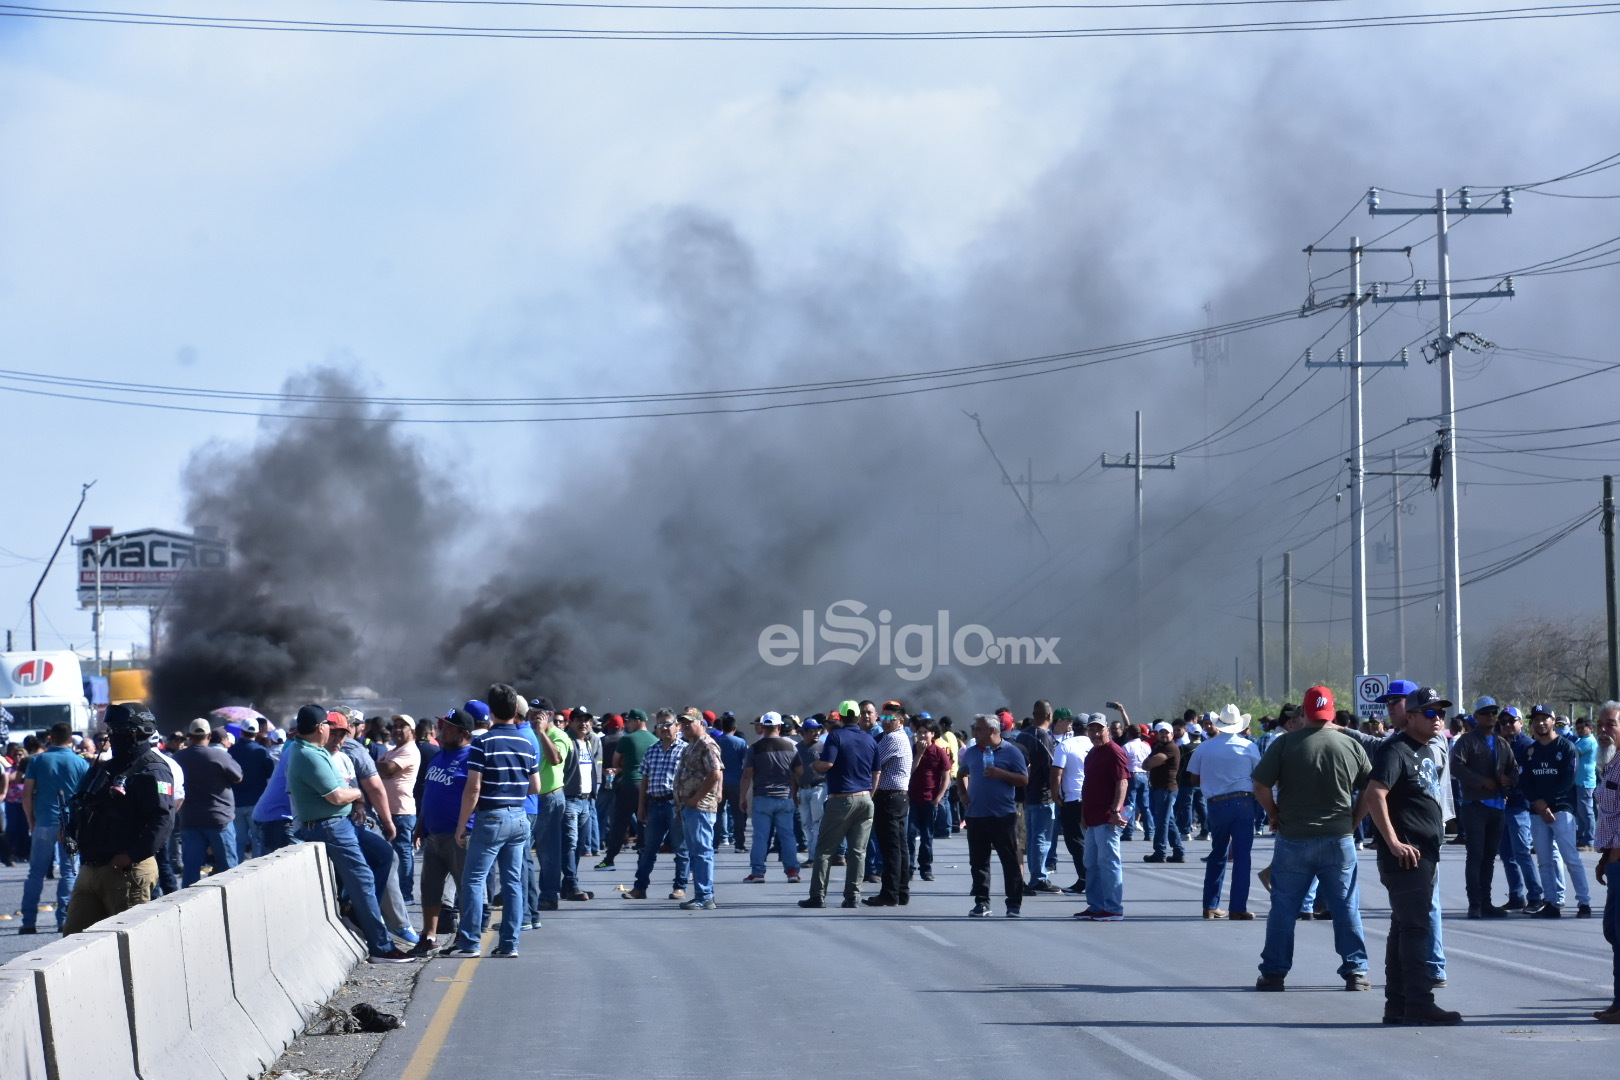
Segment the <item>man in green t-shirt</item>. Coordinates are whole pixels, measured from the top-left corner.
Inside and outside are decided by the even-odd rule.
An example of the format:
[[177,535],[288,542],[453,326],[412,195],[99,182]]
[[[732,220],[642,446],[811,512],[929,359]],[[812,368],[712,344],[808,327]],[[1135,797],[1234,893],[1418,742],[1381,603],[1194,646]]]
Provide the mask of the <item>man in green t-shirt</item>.
[[[622,849],[632,822],[638,810],[642,775],[642,763],[648,747],[657,742],[656,736],[646,729],[646,715],[641,709],[630,709],[624,716],[624,733],[617,742],[613,760],[608,764],[616,773],[612,826],[604,858],[595,866],[596,870],[613,870],[615,857]],[[636,826],[639,836],[641,823],[637,819]]]
[[1318,686],[1307,691],[1301,708],[1306,724],[1273,740],[1252,775],[1255,794],[1277,835],[1270,874],[1272,895],[1257,990],[1281,991],[1292,966],[1296,917],[1313,880],[1319,880],[1318,900],[1325,900],[1332,917],[1336,950],[1342,958],[1338,972],[1348,990],[1368,990],[1371,984],[1366,977],[1368,960],[1360,914],[1356,851],[1352,839],[1356,792],[1365,786],[1372,770],[1369,758],[1358,741],[1330,725],[1336,711],[1331,690]]
[[370,963],[409,963],[416,959],[395,946],[385,926],[376,896],[375,879],[359,845],[349,806],[361,798],[360,789],[346,785],[325,745],[328,734],[327,711],[317,704],[304,705],[297,715],[296,738],[289,740],[283,752],[287,756],[286,777],[288,793],[295,817],[301,822],[300,839],[323,843],[351,904],[353,913],[368,943]]

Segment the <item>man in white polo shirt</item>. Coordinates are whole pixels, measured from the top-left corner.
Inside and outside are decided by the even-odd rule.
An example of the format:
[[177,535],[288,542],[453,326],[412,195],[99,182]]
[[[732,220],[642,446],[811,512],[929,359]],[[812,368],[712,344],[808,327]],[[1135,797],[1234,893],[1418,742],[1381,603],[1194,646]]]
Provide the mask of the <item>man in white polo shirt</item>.
[[1081,804],[1086,756],[1093,747],[1091,741],[1084,733],[1087,725],[1094,721],[1107,722],[1102,713],[1077,715],[1070,733],[1058,739],[1052,757],[1050,786],[1058,801],[1060,829],[1077,874],[1076,882],[1065,891],[1076,894],[1085,894],[1084,829]]
[[1235,704],[1228,704],[1214,723],[1218,736],[1197,746],[1188,767],[1189,781],[1205,792],[1212,849],[1204,872],[1203,918],[1220,920],[1229,916],[1219,906],[1230,844],[1233,864],[1230,917],[1235,920],[1253,920],[1247,908],[1255,803],[1251,776],[1262,755],[1248,736],[1252,717],[1241,713]]

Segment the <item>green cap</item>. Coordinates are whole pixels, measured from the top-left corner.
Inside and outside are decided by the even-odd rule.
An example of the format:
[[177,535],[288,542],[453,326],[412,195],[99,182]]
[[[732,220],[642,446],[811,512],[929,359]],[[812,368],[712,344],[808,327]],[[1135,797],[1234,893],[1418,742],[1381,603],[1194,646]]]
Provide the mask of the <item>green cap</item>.
[[1071,710],[1065,707],[1059,707],[1054,712],[1054,719],[1059,720],[1073,720],[1073,715]]
[[859,707],[856,701],[852,700],[845,700],[839,704],[837,711],[840,715],[850,717],[858,715],[859,711]]
[[648,718],[646,713],[639,709],[630,709],[624,715],[624,720],[634,720],[646,722]]

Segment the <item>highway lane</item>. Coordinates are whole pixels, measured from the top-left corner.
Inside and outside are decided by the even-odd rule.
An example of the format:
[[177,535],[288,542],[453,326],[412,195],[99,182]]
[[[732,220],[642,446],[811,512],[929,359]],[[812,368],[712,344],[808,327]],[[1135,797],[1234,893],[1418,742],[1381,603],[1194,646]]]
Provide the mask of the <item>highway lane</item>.
[[[767,886],[743,885],[745,858],[721,854],[717,912],[683,912],[672,901],[621,901],[611,886],[629,881],[626,872],[590,874],[599,899],[548,914],[544,929],[524,934],[518,960],[433,961],[423,975],[405,1030],[390,1036],[365,1076],[370,1080],[520,1075],[714,1077],[812,1069],[820,1075],[869,1070],[936,1077],[1000,1077],[1019,1069],[1083,1068],[1095,1076],[1187,1080],[1289,1073],[1467,1076],[1492,1075],[1510,1058],[1532,1063],[1538,1075],[1561,1076],[1611,1063],[1620,1029],[1595,1024],[1586,1014],[1607,1001],[1609,955],[1598,920],[1446,921],[1451,983],[1439,999],[1470,1019],[1455,1029],[1406,1029],[1381,1026],[1382,991],[1344,992],[1328,922],[1297,923],[1298,950],[1288,993],[1254,992],[1267,895],[1256,886],[1251,907],[1263,916],[1251,923],[1205,922],[1198,915],[1204,844],[1193,844],[1187,865],[1143,866],[1144,844],[1127,844],[1127,921],[1116,924],[1077,923],[1077,898],[1043,896],[1026,900],[1021,920],[968,918],[966,844],[959,838],[940,843],[936,883],[920,883],[908,908],[805,911],[795,906],[805,888],[786,885],[774,863]],[[1375,987],[1380,986],[1386,910],[1369,853],[1363,853],[1363,903]],[[1461,900],[1461,852],[1451,847],[1443,864],[1443,894],[1452,910]],[[654,885],[667,891],[667,856]],[[1255,865],[1264,865],[1269,841],[1260,841]],[[460,1004],[445,1027],[451,998]]]

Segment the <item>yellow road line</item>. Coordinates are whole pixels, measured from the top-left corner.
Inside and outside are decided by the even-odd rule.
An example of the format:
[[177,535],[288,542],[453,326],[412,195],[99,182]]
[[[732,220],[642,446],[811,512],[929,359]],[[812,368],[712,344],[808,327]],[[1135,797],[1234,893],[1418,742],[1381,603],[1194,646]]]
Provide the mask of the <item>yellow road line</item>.
[[[428,1025],[408,1064],[401,1074],[400,1080],[428,1080],[470,986],[473,976],[483,957],[466,958],[459,964],[451,983]],[[480,950],[488,948],[497,936],[493,929],[484,934],[480,942]]]

